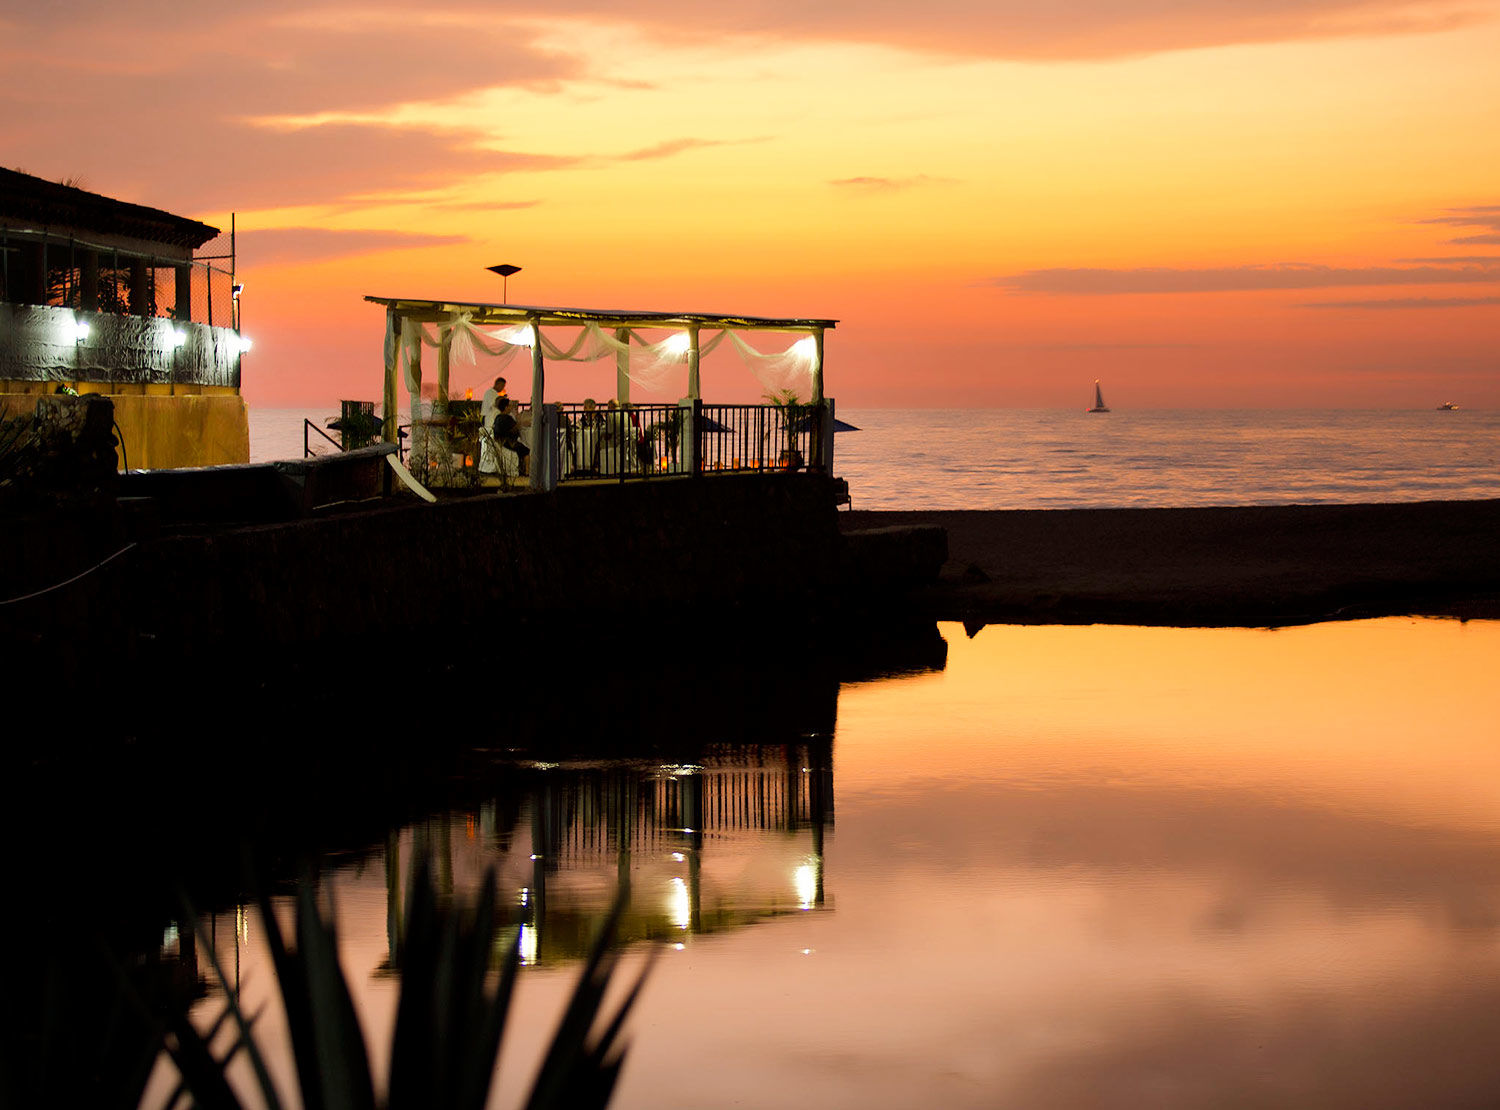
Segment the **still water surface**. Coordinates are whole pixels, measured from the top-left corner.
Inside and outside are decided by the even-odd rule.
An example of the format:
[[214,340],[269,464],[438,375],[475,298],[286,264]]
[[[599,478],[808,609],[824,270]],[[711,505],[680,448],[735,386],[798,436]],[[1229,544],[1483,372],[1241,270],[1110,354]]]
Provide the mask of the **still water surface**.
[[[630,964],[651,945],[665,946],[633,1022],[634,1042],[615,1105],[622,1107],[1345,1107],[1500,1104],[1500,841],[1500,623],[1391,619],[1275,630],[989,626],[970,639],[958,625],[941,625],[947,662],[838,686],[823,735],[708,746],[693,766],[642,760],[518,762],[498,752],[492,795],[432,814],[334,865],[345,961],[378,1060],[392,1021],[397,982],[386,969],[397,888],[414,851],[434,851],[459,891],[494,866],[513,905],[526,904],[528,959],[495,1105],[515,1105],[576,972],[576,953],[622,879],[631,885]],[[215,917],[216,945],[254,1005],[270,984],[255,915]],[[273,1007],[264,1032],[280,1037]]]

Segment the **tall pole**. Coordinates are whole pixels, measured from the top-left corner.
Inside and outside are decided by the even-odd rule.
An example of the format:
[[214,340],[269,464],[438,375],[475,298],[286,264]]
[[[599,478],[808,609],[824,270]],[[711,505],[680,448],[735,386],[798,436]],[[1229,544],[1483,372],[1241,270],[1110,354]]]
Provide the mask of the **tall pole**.
[[497,264],[486,268],[502,277],[502,304],[508,304],[508,277],[520,271],[522,267],[511,264]]

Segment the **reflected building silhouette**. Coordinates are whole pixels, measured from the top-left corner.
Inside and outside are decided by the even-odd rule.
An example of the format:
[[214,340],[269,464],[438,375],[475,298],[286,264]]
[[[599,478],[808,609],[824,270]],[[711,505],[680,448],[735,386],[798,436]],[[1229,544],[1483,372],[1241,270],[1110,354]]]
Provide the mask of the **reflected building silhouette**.
[[405,886],[412,858],[430,854],[441,890],[476,889],[491,867],[520,924],[523,961],[544,964],[581,958],[618,889],[626,900],[617,935],[621,945],[643,940],[687,942],[691,936],[741,927],[775,915],[815,910],[825,907],[824,842],[834,814],[831,736],[818,736],[787,744],[717,746],[694,764],[523,764],[515,769],[521,784],[519,807],[500,797],[393,833],[385,846],[388,950],[399,952]]

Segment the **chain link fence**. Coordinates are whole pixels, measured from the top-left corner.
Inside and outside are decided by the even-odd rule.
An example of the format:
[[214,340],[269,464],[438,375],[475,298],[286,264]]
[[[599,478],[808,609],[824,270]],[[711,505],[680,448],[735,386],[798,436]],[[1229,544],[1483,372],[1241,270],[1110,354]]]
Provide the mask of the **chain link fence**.
[[[74,239],[60,239],[31,231],[0,229],[0,301],[97,311],[102,313],[181,319],[217,327],[238,327],[232,257],[185,261],[136,255]],[[181,304],[179,271],[185,271],[187,302]]]

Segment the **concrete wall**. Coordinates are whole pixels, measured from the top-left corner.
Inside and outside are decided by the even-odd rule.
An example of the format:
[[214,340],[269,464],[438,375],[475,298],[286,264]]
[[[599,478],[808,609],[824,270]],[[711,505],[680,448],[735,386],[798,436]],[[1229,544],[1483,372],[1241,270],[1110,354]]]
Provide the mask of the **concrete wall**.
[[[249,457],[247,408],[237,390],[227,387],[115,385],[79,381],[72,383],[80,394],[103,394],[113,402],[121,440],[121,469],[161,469],[245,463]],[[39,397],[53,394],[56,384],[13,382],[0,382],[0,411],[15,415],[33,410]]]
[[732,628],[763,632],[770,639],[828,606],[840,572],[841,543],[827,479],[781,474],[693,481],[684,479],[398,506],[332,517],[147,541],[68,589],[10,610],[12,643],[27,643],[31,659],[72,673],[76,660],[103,657],[136,667],[171,669],[175,680],[212,682],[225,666],[254,665],[255,659],[348,651],[368,656],[371,674],[396,680],[413,652],[429,660],[444,653],[503,655],[527,650],[529,628],[577,646],[580,665],[605,665],[613,653],[690,651]]
[[[238,335],[232,329],[152,316],[144,317],[39,305],[0,303],[0,380],[177,384],[239,388],[241,355]],[[80,340],[74,327],[79,322],[88,325],[88,334]]]

